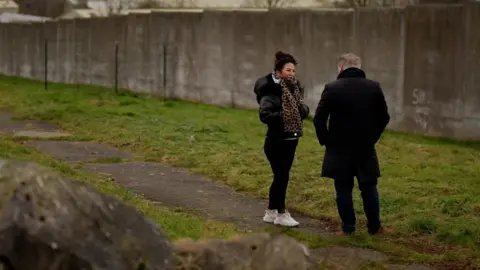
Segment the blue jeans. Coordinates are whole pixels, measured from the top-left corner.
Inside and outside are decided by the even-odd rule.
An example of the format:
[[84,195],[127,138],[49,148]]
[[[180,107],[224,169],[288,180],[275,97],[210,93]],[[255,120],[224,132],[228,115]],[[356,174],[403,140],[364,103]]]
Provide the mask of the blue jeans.
[[[342,231],[348,234],[355,232],[356,228],[356,219],[353,201],[352,193],[354,185],[354,177],[349,178],[335,179],[336,200],[337,204],[338,212],[342,221]],[[373,179],[369,181],[362,181],[359,181],[359,189],[360,189],[363,202],[363,206],[367,219],[367,226],[369,234],[376,234],[381,227],[380,214],[380,208],[379,197],[377,187],[377,179]]]

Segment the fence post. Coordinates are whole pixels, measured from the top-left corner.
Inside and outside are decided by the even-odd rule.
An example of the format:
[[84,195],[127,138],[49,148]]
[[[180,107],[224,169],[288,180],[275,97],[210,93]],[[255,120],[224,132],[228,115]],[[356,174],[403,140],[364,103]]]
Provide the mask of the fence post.
[[117,95],[118,91],[118,69],[119,69],[118,65],[119,65],[118,61],[119,45],[117,41],[115,44],[115,52],[114,59],[115,57],[114,78],[114,86],[115,92]]
[[48,39],[44,39],[44,89],[47,90],[48,90]]
[[164,90],[163,97],[164,102],[167,98],[167,45],[165,44],[163,44],[163,92]]

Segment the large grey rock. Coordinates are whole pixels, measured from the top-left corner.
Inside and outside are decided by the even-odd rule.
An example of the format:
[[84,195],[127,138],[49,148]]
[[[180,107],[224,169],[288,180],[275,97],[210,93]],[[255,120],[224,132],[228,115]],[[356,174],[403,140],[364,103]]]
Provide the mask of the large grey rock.
[[90,269],[115,270],[149,269],[171,269],[172,249],[166,236],[153,224],[132,208],[113,198],[106,196],[79,182],[69,180],[62,176],[34,163],[0,160],[0,260],[15,270],[57,270],[61,269],[70,270]]
[[217,240],[219,239],[194,241],[190,239],[182,239],[174,242],[174,269],[179,270],[195,270],[197,269],[210,270],[310,270],[319,269],[318,264],[311,258],[307,247],[290,237],[280,234],[276,235],[265,233],[253,234],[239,235],[229,240]]

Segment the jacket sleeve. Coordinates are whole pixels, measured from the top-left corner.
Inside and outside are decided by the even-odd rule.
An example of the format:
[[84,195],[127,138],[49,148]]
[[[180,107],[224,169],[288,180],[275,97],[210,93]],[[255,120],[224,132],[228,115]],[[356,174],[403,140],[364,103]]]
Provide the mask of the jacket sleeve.
[[275,96],[271,95],[266,95],[260,98],[259,111],[259,117],[261,121],[265,124],[270,125],[279,125],[283,124],[283,112],[277,108],[279,106],[275,106]]
[[[303,101],[302,99],[302,104],[301,102],[299,110],[301,117],[301,119],[303,120],[308,116],[310,112],[310,109]],[[299,81],[298,82],[299,90],[300,90],[302,97],[303,100],[304,99],[305,89],[304,85]]]
[[308,106],[306,104],[302,103],[300,106],[299,110],[300,110],[301,119],[303,120],[309,116],[310,110]]
[[378,93],[376,110],[377,120],[377,127],[376,134],[375,143],[379,140],[382,134],[390,121],[390,116],[388,110],[388,108],[383,91],[379,83],[378,84]]
[[322,93],[321,98],[316,109],[315,115],[313,121],[315,128],[317,137],[319,142],[322,146],[327,144],[328,134],[329,132],[327,128],[327,122],[330,114],[331,102],[331,94],[328,86],[325,86],[324,90]]

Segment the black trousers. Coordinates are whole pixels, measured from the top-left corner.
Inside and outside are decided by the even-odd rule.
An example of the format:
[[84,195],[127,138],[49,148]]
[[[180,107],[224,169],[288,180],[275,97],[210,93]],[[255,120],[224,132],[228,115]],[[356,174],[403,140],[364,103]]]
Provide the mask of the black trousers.
[[[335,179],[335,184],[337,208],[342,221],[342,230],[346,233],[353,233],[356,229],[356,217],[353,202],[352,192],[354,187],[354,176]],[[369,234],[376,234],[381,227],[380,214],[380,207],[379,196],[377,188],[377,178],[367,179],[363,179],[357,176],[360,191],[363,202],[363,206],[367,219],[367,226]]]
[[264,146],[264,152],[270,164],[273,174],[273,181],[270,188],[269,197],[269,209],[272,210],[276,209],[280,212],[284,212],[286,206],[285,202],[287,189],[290,176],[290,172],[295,156],[296,149],[298,145],[298,139],[290,140],[267,138],[266,138]]

